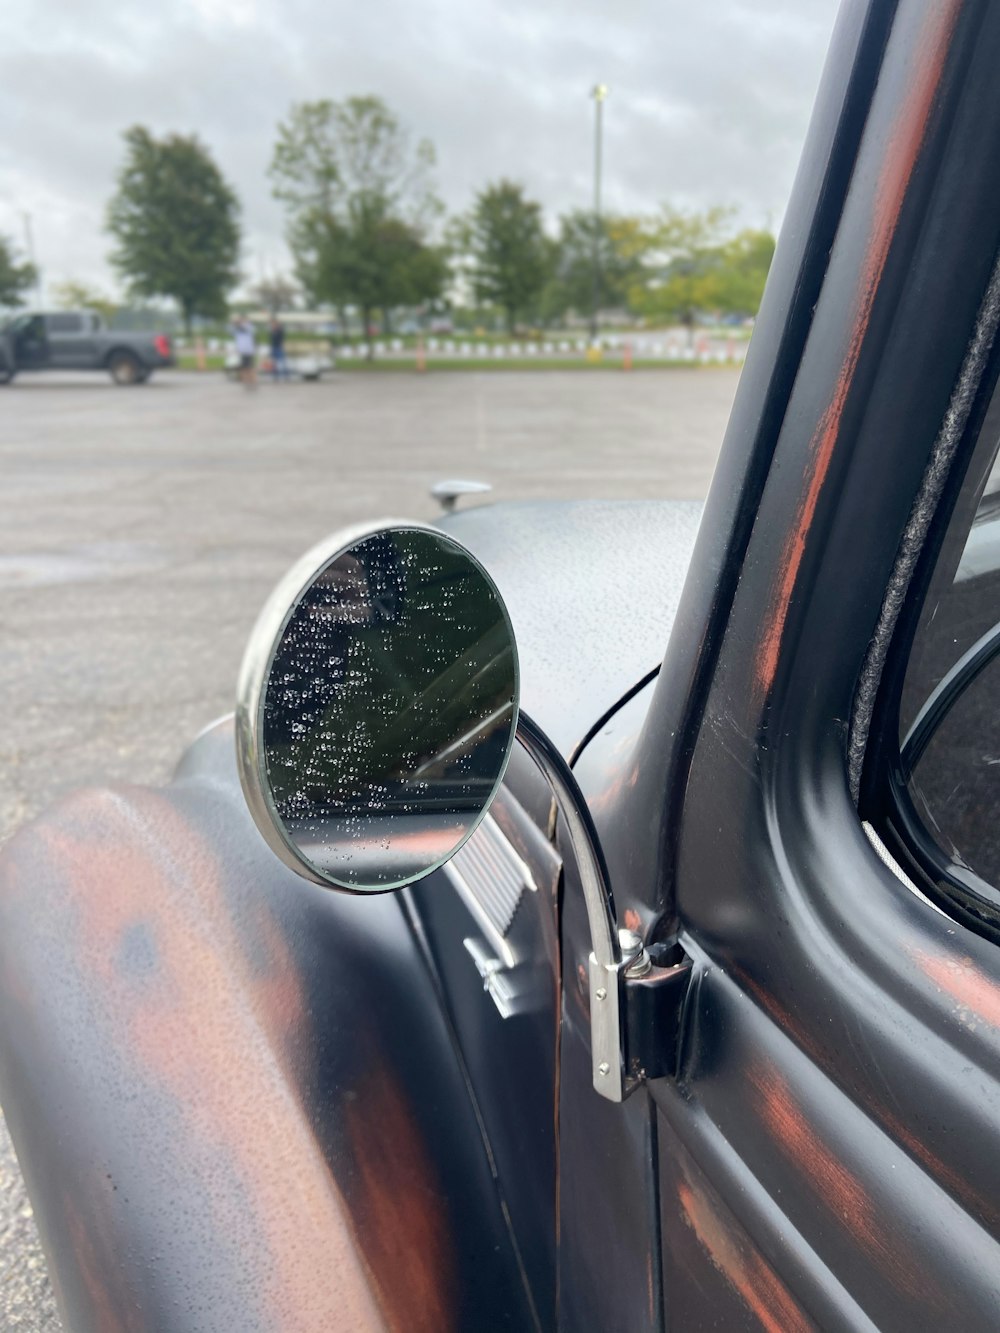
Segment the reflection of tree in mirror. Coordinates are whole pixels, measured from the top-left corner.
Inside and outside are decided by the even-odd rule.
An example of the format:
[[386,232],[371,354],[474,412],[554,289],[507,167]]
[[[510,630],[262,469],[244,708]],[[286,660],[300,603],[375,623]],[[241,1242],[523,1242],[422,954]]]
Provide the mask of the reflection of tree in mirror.
[[366,539],[326,567],[300,599],[288,622],[272,664],[265,699],[264,746],[269,780],[278,815],[295,836],[343,847],[345,841],[370,841],[377,827],[398,837],[401,817],[432,819],[433,829],[423,829],[425,845],[450,851],[488,800],[504,763],[514,716],[515,671],[510,629],[493,588],[464,552],[431,532],[397,529]]

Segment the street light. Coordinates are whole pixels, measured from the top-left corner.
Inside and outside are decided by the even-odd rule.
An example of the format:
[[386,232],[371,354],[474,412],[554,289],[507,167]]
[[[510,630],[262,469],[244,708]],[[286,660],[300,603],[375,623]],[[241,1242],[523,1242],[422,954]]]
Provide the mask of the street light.
[[31,213],[23,210],[22,215],[28,260],[34,270],[35,280],[35,293],[39,308],[41,308],[42,302],[41,274],[36,261]]
[[598,315],[601,297],[600,247],[601,215],[601,178],[602,156],[603,106],[610,89],[600,82],[592,88],[591,95],[595,104],[594,175],[594,221],[592,305],[590,327],[591,343],[596,342],[598,330]]

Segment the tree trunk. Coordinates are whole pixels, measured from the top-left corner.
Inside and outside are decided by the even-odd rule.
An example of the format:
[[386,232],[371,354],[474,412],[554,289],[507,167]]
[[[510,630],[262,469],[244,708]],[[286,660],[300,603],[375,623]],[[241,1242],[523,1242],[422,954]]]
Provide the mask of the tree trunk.
[[392,315],[390,310],[387,308],[383,310],[383,332],[388,337],[392,335]]
[[192,332],[192,324],[194,311],[192,305],[185,300],[182,304],[182,316],[185,333],[187,337],[190,337]]
[[372,311],[366,307],[362,307],[362,317],[364,328],[364,335],[367,347],[367,361],[374,361],[374,347],[371,330],[371,319]]
[[510,307],[505,308],[507,334],[509,337],[513,338],[516,326],[516,321],[515,317],[516,313],[514,309]]

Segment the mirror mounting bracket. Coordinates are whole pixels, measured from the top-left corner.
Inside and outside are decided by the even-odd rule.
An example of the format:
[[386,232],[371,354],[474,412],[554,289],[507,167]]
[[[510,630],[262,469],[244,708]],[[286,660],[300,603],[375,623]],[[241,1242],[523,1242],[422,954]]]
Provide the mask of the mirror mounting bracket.
[[581,790],[566,761],[544,733],[522,710],[518,717],[516,737],[548,783],[556,799],[577,864],[586,907],[591,940],[589,979],[592,1069],[594,1090],[612,1102],[621,1102],[647,1078],[674,1072],[681,1015],[691,972],[691,962],[686,959],[669,967],[655,967],[641,938],[630,930],[618,930],[614,901],[601,846]]

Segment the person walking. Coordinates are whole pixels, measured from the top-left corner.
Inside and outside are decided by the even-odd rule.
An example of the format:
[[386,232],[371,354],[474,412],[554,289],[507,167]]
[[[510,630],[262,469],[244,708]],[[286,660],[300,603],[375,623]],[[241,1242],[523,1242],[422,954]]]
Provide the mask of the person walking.
[[276,315],[271,317],[270,326],[270,356],[273,378],[278,379],[289,379],[290,375],[285,350],[285,327]]
[[239,376],[241,381],[248,390],[256,387],[256,345],[254,328],[250,320],[245,316],[239,318],[232,327],[235,349],[239,359]]

